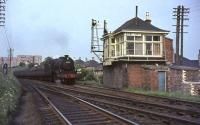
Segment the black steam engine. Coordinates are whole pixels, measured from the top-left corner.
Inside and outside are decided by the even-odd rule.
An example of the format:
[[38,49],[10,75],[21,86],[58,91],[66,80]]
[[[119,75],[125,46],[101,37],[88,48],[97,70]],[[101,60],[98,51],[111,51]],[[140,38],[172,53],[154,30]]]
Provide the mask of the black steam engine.
[[71,58],[67,55],[63,56],[65,57],[61,57],[57,59],[47,59],[42,65],[34,67],[28,70],[19,71],[15,71],[15,73],[14,73],[16,77],[21,78],[33,79],[40,80],[51,81],[55,82],[56,81],[60,81],[65,84],[73,84],[75,81],[76,77],[76,73],[74,65],[74,62],[72,58]]

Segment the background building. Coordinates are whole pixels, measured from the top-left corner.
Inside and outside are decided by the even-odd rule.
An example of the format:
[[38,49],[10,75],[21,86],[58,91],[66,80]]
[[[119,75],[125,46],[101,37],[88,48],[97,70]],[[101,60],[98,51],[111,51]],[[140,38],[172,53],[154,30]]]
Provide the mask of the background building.
[[[11,59],[12,67],[18,66],[20,63],[21,62],[25,63],[26,64],[35,63],[36,64],[40,64],[42,61],[42,56],[38,55],[17,55],[17,57],[12,57]],[[10,58],[8,57],[0,57],[0,64],[4,64],[5,63],[10,64]]]
[[17,57],[17,61],[18,63],[23,62],[27,64],[30,63],[40,64],[42,61],[42,56],[38,55],[18,55]]

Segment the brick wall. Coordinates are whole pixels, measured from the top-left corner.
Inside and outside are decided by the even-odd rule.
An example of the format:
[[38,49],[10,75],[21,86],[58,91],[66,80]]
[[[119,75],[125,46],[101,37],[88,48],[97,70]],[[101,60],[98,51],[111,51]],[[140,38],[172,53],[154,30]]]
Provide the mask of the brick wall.
[[151,66],[151,68],[144,67],[142,64],[126,63],[117,63],[110,66],[104,66],[103,71],[103,82],[104,86],[114,88],[121,88],[125,86],[129,86],[137,88],[142,88],[150,90],[157,90],[158,86],[158,81],[157,74],[158,74],[155,66]]
[[127,71],[126,64],[118,63],[116,64],[111,65],[113,66],[104,66],[103,69],[103,85],[107,87],[114,88],[118,88],[118,89],[123,87],[126,86],[127,86]]
[[139,88],[143,88],[149,90],[157,90],[158,87],[157,83],[158,84],[157,74],[156,67],[152,65],[151,68],[147,68],[140,64],[128,64],[128,70],[127,68],[128,74],[127,73],[128,77],[128,85],[134,87]]
[[[166,91],[171,92],[175,92],[177,91],[185,93],[190,93],[193,88],[195,92],[197,94],[200,90],[200,84],[196,85],[196,81],[200,83],[200,70],[191,67],[173,66],[168,66],[160,64],[161,65],[156,65],[152,63],[151,65],[145,65],[141,63],[123,63],[117,62],[119,63],[115,63],[111,66],[104,66],[103,71],[103,82],[104,86],[110,87],[113,88],[117,88],[119,89],[125,86],[129,86],[137,88],[143,88],[147,90],[151,90],[155,91],[158,90],[158,71],[162,71],[166,72]],[[183,75],[183,69],[185,72],[185,80],[184,82]],[[190,87],[195,83],[194,88]],[[183,83],[185,82],[189,83],[188,85]]]
[[168,71],[168,75],[167,79],[168,77],[167,84],[167,90],[170,92],[175,91],[179,91],[181,87],[182,79],[182,70],[178,69],[170,69],[169,73]]
[[200,97],[200,82],[197,83],[196,81],[196,83],[192,82],[183,82],[182,87],[181,89],[183,93],[193,95],[199,95]]
[[[150,81],[151,85],[151,90],[156,91],[154,90],[158,90],[158,72],[155,70],[150,70],[149,76],[150,75],[149,77],[151,78],[151,83]],[[146,82],[148,82],[147,80]]]
[[[195,95],[199,94],[200,88],[200,81],[199,77],[200,75],[200,71],[197,69],[189,67],[172,67],[174,68],[169,67],[168,77],[167,86],[169,92],[177,91],[182,92],[186,94],[192,94],[193,88],[194,90],[193,94],[194,92],[195,94],[193,95]],[[183,75],[184,74],[186,75]]]
[[156,70],[154,69],[152,69],[144,68],[144,74],[143,72],[144,76],[143,80],[144,79],[142,86],[142,88],[146,88],[150,90],[157,90],[158,88],[158,84],[157,86],[158,82],[157,75],[158,74]]
[[133,87],[141,88],[142,86],[144,75],[144,69],[140,66],[142,65],[136,64],[128,64],[127,70],[128,80],[129,85]]
[[170,63],[173,63],[173,40],[168,38],[165,38],[164,43],[165,52],[167,61]]
[[200,81],[199,78],[200,71],[196,70],[187,70],[186,73],[186,77],[185,81],[191,82],[189,81],[195,82],[199,82]]

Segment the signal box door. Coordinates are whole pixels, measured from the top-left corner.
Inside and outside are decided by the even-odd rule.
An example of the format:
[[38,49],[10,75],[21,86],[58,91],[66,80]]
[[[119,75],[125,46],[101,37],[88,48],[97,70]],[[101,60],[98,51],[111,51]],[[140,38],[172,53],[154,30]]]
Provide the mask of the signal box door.
[[162,71],[159,71],[158,74],[158,90],[161,91],[165,91],[166,89],[166,72]]

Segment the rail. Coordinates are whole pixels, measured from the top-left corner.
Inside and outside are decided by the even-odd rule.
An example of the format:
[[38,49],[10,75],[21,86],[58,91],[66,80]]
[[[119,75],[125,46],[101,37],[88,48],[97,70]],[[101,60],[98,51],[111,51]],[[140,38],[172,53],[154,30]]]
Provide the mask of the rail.
[[78,101],[90,106],[98,110],[111,116],[117,118],[117,119],[122,121],[127,124],[134,125],[140,125],[138,123],[131,121],[125,118],[111,112],[100,107],[89,102],[79,98],[75,96],[64,92],[56,91],[50,88],[51,87],[47,88],[42,87],[42,89],[56,93],[64,95],[75,99]]
[[46,97],[44,93],[43,93],[37,88],[33,86],[32,86],[41,96],[44,100],[45,99],[46,102],[51,106],[55,113],[57,113],[59,117],[64,124],[65,125],[72,125],[72,123],[59,111],[53,103],[49,100],[47,96]]

